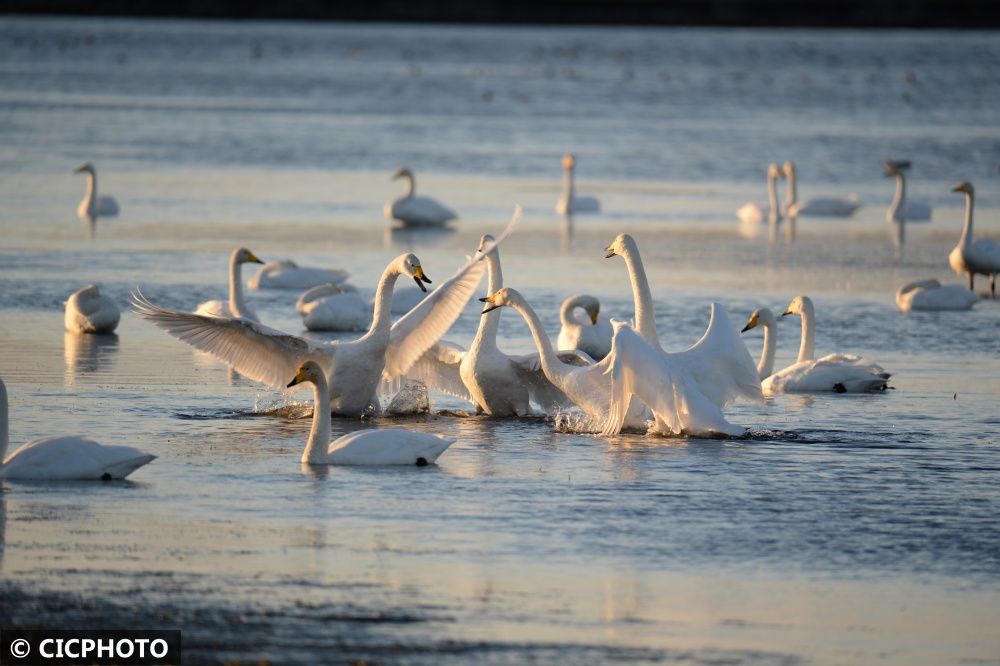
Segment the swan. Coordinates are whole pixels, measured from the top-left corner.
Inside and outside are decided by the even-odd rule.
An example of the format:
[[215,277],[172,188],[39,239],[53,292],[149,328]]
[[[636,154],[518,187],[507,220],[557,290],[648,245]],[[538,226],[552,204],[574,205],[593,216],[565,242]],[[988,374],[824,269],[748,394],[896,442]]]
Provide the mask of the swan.
[[832,197],[814,198],[799,202],[797,198],[797,178],[795,165],[790,161],[786,161],[781,168],[788,183],[785,210],[786,215],[793,218],[800,216],[851,217],[861,205],[856,194],[840,198]]
[[[560,310],[561,327],[557,339],[557,350],[581,350],[595,360],[603,359],[610,351],[613,331],[610,321],[606,318],[599,319],[600,301],[594,296],[579,294],[565,299]],[[582,308],[587,314],[586,318],[579,317],[576,312],[577,308]]]
[[61,436],[36,439],[25,444],[6,457],[9,444],[8,399],[4,382],[0,378],[0,478],[7,479],[40,480],[99,480],[122,479],[157,457],[131,447],[102,445],[85,436]]
[[595,213],[600,212],[600,203],[597,198],[590,196],[577,196],[575,192],[574,183],[575,158],[572,154],[568,154],[563,157],[562,163],[563,167],[563,189],[561,197],[555,206],[555,210],[558,214],[563,215],[578,213]]
[[88,285],[71,295],[65,303],[64,323],[66,331],[73,333],[94,333],[98,334],[113,333],[120,320],[120,311],[116,303],[106,295],[102,294],[96,285]]
[[900,287],[896,294],[896,302],[900,311],[905,312],[916,310],[934,311],[939,310],[968,310],[979,300],[978,296],[972,291],[960,285],[942,285],[937,279],[925,279],[908,283]]
[[802,332],[797,362],[772,375],[776,345],[776,318],[768,309],[755,309],[742,331],[747,331],[759,326],[765,329],[764,349],[758,366],[762,380],[761,385],[764,392],[768,394],[797,392],[802,393],[832,392],[841,393],[861,393],[885,390],[890,376],[881,366],[868,362],[860,356],[844,354],[832,354],[814,360],[814,309],[811,299],[805,296],[799,296],[792,300],[782,316],[797,314],[802,317]]
[[909,169],[912,164],[908,161],[901,161],[885,160],[885,177],[894,177],[896,181],[895,193],[885,216],[887,221],[898,225],[896,242],[901,245],[905,238],[905,226],[907,222],[916,222],[929,221],[931,217],[931,206],[924,202],[906,201],[906,185],[904,172]]
[[780,221],[781,215],[778,202],[777,185],[777,180],[782,174],[781,170],[775,162],[768,166],[767,177],[768,203],[764,204],[755,202],[749,202],[740,207],[735,213],[742,224],[747,225],[756,225],[765,221],[774,224]]
[[[390,324],[390,304],[394,285],[399,275],[406,275],[419,284],[430,283],[417,257],[412,254],[402,254],[387,265],[377,284],[373,319],[367,333],[355,340],[312,341],[242,319],[229,320],[170,310],[153,305],[138,292],[132,294],[133,307],[138,314],[181,340],[224,361],[245,377],[282,390],[306,360],[315,360],[326,372],[331,392],[330,409],[338,415],[359,416],[379,406],[376,391],[383,376],[389,381],[399,379],[441,337],[458,317],[481,279],[486,266],[477,258],[470,259],[449,279],[395,324]],[[517,223],[516,215],[497,242],[501,242]]]
[[226,318],[240,318],[259,323],[259,318],[254,310],[247,305],[244,298],[241,276],[241,266],[245,263],[264,263],[254,253],[245,248],[237,248],[231,255],[229,266],[229,301],[212,300],[201,303],[195,309],[195,314]]
[[437,227],[445,225],[450,220],[457,219],[457,214],[453,211],[432,198],[416,196],[415,191],[415,179],[413,174],[408,168],[401,168],[393,175],[392,180],[404,178],[408,181],[403,196],[385,204],[384,213],[387,219],[401,221],[405,227]]
[[258,272],[247,281],[246,286],[250,289],[256,290],[263,289],[307,289],[323,284],[339,284],[345,281],[349,275],[347,271],[342,269],[330,269],[311,267],[300,267],[291,259],[266,262]]
[[324,284],[312,288],[302,294],[296,304],[296,309],[308,331],[364,331],[370,325],[373,306],[357,293],[357,289],[345,284]]
[[119,206],[115,199],[109,195],[98,196],[96,169],[92,163],[88,162],[74,169],[74,173],[87,173],[87,190],[77,209],[78,218],[94,222],[99,217],[116,217],[119,213]]
[[965,194],[966,204],[963,232],[958,243],[949,255],[949,264],[956,273],[969,275],[969,290],[974,290],[974,274],[989,275],[991,296],[996,298],[995,287],[996,274],[1000,271],[1000,243],[988,238],[973,239],[974,188],[970,182],[962,182],[952,190]]
[[293,379],[287,384],[288,388],[307,382],[312,383],[314,388],[314,405],[312,427],[300,461],[304,464],[313,465],[416,465],[421,466],[433,463],[454,441],[435,435],[396,428],[358,431],[342,436],[331,443],[331,413],[322,406],[330,403],[330,393],[324,370],[315,361],[308,361],[301,366]]

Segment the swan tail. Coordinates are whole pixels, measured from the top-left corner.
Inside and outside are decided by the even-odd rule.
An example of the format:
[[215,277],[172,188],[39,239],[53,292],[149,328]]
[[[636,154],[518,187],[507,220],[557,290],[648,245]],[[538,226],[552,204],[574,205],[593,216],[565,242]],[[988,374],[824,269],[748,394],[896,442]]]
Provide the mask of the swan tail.
[[113,479],[123,479],[139,468],[151,462],[158,457],[154,455],[147,454],[141,456],[111,464],[104,467],[102,476],[105,475]]

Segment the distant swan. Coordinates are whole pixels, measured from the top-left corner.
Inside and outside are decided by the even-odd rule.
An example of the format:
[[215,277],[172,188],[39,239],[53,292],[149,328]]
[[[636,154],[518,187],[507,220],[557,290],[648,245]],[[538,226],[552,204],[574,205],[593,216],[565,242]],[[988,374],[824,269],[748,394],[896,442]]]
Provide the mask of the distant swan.
[[37,439],[24,444],[10,455],[6,456],[9,445],[8,399],[5,384],[0,379],[0,478],[31,480],[96,480],[123,479],[132,472],[157,458],[132,447],[102,445],[85,436],[61,436]]
[[908,161],[901,161],[885,160],[885,177],[894,177],[896,182],[895,194],[885,215],[887,222],[897,225],[895,241],[900,247],[905,240],[905,227],[908,222],[925,222],[931,219],[931,206],[925,202],[913,201],[906,201],[906,184],[904,172],[909,169],[912,164]]
[[324,371],[315,361],[307,361],[299,369],[295,376],[287,386],[292,387],[308,381],[314,385],[314,406],[311,430],[301,458],[302,463],[312,465],[431,465],[454,441],[435,435],[401,429],[381,429],[356,431],[331,442],[331,412],[325,406],[330,404],[330,392]]
[[255,322],[260,321],[255,311],[248,306],[245,301],[241,277],[241,266],[245,263],[264,263],[254,253],[245,248],[237,248],[231,255],[229,266],[229,301],[211,300],[199,304],[195,310],[195,314],[228,318],[241,318]]
[[[610,352],[613,330],[610,321],[606,318],[599,318],[600,302],[595,296],[580,294],[565,299],[560,310],[561,327],[557,339],[557,350],[581,350],[597,361],[602,359]],[[577,308],[581,308],[588,314],[586,319],[579,317],[576,312]]]
[[119,206],[115,199],[109,195],[98,196],[96,169],[92,163],[88,162],[75,169],[73,173],[87,173],[87,190],[77,209],[78,216],[82,219],[94,222],[99,217],[113,217],[119,215]]
[[913,310],[929,311],[948,310],[968,310],[979,300],[978,296],[972,291],[960,285],[942,285],[937,279],[925,279],[908,283],[900,287],[896,295],[896,302],[900,311],[907,312]]
[[64,326],[66,330],[72,333],[94,333],[101,334],[114,332],[120,320],[120,310],[115,302],[107,296],[102,294],[97,286],[89,285],[71,295],[65,304]]
[[600,204],[598,198],[591,196],[576,196],[574,182],[575,157],[571,154],[566,154],[563,159],[563,189],[561,198],[556,205],[555,210],[558,214],[563,215],[578,213],[596,213],[600,211]]
[[247,281],[247,287],[254,290],[265,289],[307,289],[323,284],[338,284],[345,281],[349,275],[347,271],[342,269],[329,269],[313,267],[301,267],[294,261],[288,259],[266,262],[258,272]]
[[370,325],[372,313],[372,305],[367,301],[350,285],[342,284],[327,284],[314,287],[301,295],[296,304],[296,310],[300,315],[306,328],[311,331],[363,331]]
[[781,220],[777,190],[777,179],[783,174],[776,163],[771,163],[767,170],[768,203],[749,202],[740,207],[735,213],[742,224],[750,226],[757,225],[765,221],[774,224]]
[[403,196],[385,204],[384,213],[387,219],[401,221],[405,227],[441,227],[449,221],[457,218],[457,214],[431,197],[416,196],[415,191],[415,179],[413,174],[408,168],[401,168],[394,175],[392,179],[406,178],[407,184]]
[[846,197],[833,197],[813,198],[798,202],[797,177],[795,165],[790,161],[786,161],[782,168],[784,175],[788,182],[788,188],[785,209],[785,214],[792,218],[802,216],[851,217],[860,206],[860,202],[856,194],[852,194]]
[[973,239],[974,188],[970,182],[962,182],[952,191],[964,193],[966,198],[965,220],[962,234],[958,243],[949,255],[949,264],[956,273],[969,275],[969,290],[974,290],[974,274],[989,275],[991,296],[996,298],[995,283],[997,273],[1000,273],[1000,243],[988,238]]

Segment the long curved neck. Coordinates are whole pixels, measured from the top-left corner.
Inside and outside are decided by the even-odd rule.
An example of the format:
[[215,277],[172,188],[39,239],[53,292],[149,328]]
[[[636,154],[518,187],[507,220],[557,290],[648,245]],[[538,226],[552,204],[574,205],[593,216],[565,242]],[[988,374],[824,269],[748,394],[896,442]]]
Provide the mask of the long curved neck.
[[777,337],[777,332],[772,322],[763,322],[764,333],[763,346],[761,357],[757,367],[757,371],[760,378],[762,380],[770,376],[773,372],[775,360]]
[[632,286],[637,330],[644,339],[659,350],[660,344],[656,331],[652,297],[648,281],[640,255],[634,241],[629,238],[626,243],[623,254]]
[[777,188],[777,177],[769,173],[768,178],[768,193],[769,215],[769,220],[773,222],[777,221],[780,217]]
[[300,462],[314,464],[326,464],[329,446],[331,439],[331,415],[329,389],[325,378],[320,378],[314,386],[314,413],[309,437]]
[[325,297],[342,293],[341,286],[327,283],[313,287],[304,292],[299,298],[296,303],[296,310],[300,312],[307,304]]
[[[487,346],[496,347],[496,341],[500,320],[502,308],[499,308],[481,317],[476,334],[470,349],[481,349]],[[503,288],[503,277],[498,250],[494,250],[485,257],[488,270],[488,294],[494,294]]]
[[971,192],[965,192],[966,201],[965,220],[961,239],[960,243],[967,248],[971,244],[973,233],[973,222],[974,194]]
[[904,175],[900,172],[895,175],[896,181],[896,187],[893,199],[887,214],[889,221],[895,221],[903,207],[905,202],[905,197],[906,187]]
[[415,195],[415,177],[410,173],[406,173],[404,177],[406,181],[404,189],[404,197],[410,197]]
[[244,317],[247,311],[247,307],[244,298],[243,287],[241,277],[241,264],[235,255],[230,259],[229,294],[229,307],[235,317]]
[[814,359],[814,338],[815,328],[814,309],[811,303],[807,302],[804,306],[801,315],[801,335],[800,348],[796,362],[801,362]]
[[790,169],[787,176],[787,188],[784,206],[786,213],[797,201],[797,177],[794,169]]
[[384,337],[387,343],[391,325],[391,304],[395,282],[400,274],[394,263],[387,266],[380,278],[375,293],[373,318],[369,329],[362,339],[369,339],[379,337]]
[[96,208],[97,194],[97,181],[96,174],[88,171],[86,172],[87,182],[87,188],[85,196],[85,201],[87,202],[88,210],[92,211]]
[[567,328],[579,327],[579,322],[576,321],[573,314],[577,307],[579,307],[579,300],[574,298],[564,302],[560,310],[560,320],[562,327]]
[[564,168],[563,177],[563,190],[562,197],[565,202],[571,202],[575,194],[574,189],[574,183],[573,168]]
[[534,310],[523,300],[510,302],[512,306],[518,311],[527,323],[540,355],[541,363],[544,374],[554,383],[565,375],[566,367],[555,353],[550,340]]
[[5,384],[0,379],[0,467],[3,463],[9,446],[8,404],[8,399]]

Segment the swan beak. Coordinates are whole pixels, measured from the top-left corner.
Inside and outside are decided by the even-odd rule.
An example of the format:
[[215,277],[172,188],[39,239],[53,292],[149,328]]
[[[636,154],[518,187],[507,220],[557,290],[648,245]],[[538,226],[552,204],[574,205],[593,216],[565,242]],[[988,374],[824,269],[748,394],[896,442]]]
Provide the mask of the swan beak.
[[597,325],[598,315],[595,313],[590,316],[591,321],[593,325]]
[[740,332],[744,333],[748,331],[755,327],[749,323],[747,325],[742,328]]
[[493,300],[494,296],[489,296],[478,299],[481,302],[486,303],[490,303],[491,305],[482,311],[480,315],[484,315],[492,311],[497,309],[502,306],[493,304]]
[[782,313],[781,317],[783,317],[794,314],[790,310],[786,310],[786,311]]
[[85,171],[84,165],[83,167],[82,165],[73,170],[73,173],[81,173]]
[[405,175],[405,170],[401,168],[394,174],[390,180],[393,181],[402,177]]
[[295,376],[292,381],[287,384],[286,388],[290,388],[301,383],[305,380],[305,373],[304,369],[300,368]]
[[263,264],[264,262],[251,252],[249,254],[249,261],[253,263]]
[[616,253],[611,245],[604,249],[607,253],[605,257],[606,258],[610,258],[616,256]]
[[432,282],[424,273],[421,266],[416,266],[414,269],[414,280],[419,288],[424,292],[427,292],[427,290],[423,283],[429,284]]

